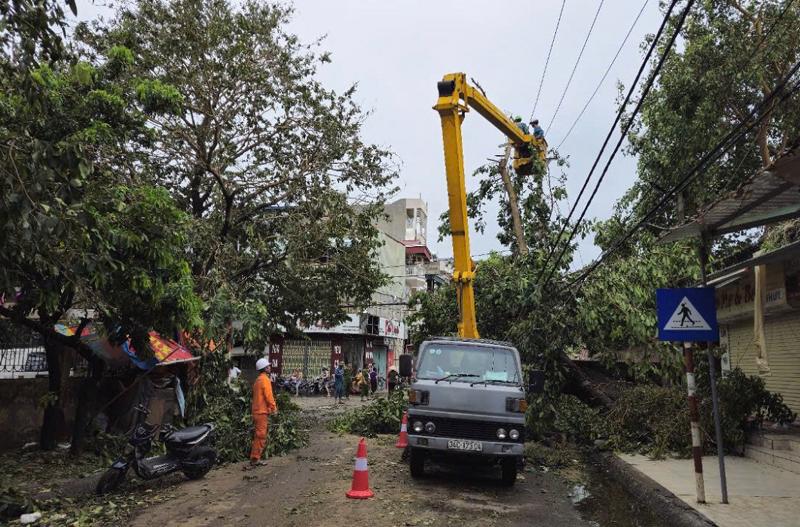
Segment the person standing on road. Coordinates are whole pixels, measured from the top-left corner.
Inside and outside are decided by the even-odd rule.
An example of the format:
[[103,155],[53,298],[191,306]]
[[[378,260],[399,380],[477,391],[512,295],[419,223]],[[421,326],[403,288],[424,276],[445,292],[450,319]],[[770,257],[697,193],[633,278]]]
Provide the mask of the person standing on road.
[[391,396],[391,394],[395,389],[398,383],[399,375],[396,369],[393,366],[389,371],[387,378],[388,390],[388,396]]
[[378,372],[376,366],[373,364],[370,370],[369,375],[371,394],[374,396],[377,391],[378,387]]
[[265,358],[260,358],[256,363],[258,375],[253,385],[252,406],[251,410],[255,431],[250,456],[250,468],[262,464],[261,458],[267,444],[268,430],[268,415],[277,413],[278,409],[273,395],[271,382],[269,376],[269,361]]
[[334,372],[334,386],[335,396],[337,403],[342,404],[344,403],[344,393],[345,373],[345,369],[343,365],[339,364],[336,368]]
[[344,386],[345,398],[349,400],[349,397],[352,390],[353,376],[353,371],[349,365],[345,362],[343,366],[344,368]]
[[356,377],[356,381],[361,397],[361,401],[365,401],[369,393],[369,374],[366,368],[365,368],[359,372]]

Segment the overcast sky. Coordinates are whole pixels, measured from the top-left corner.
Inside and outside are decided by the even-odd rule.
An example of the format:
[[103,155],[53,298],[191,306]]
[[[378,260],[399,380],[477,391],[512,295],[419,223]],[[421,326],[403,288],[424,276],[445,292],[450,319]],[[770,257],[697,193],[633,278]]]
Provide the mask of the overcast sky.
[[[431,108],[437,98],[436,84],[446,72],[463,72],[476,79],[499,108],[527,118],[531,113],[562,0],[519,0],[502,2],[431,0],[297,0],[294,4],[296,11],[290,29],[308,43],[324,35],[322,49],[331,51],[333,63],[323,67],[318,75],[330,87],[341,91],[358,82],[357,99],[370,114],[364,130],[365,139],[392,149],[401,163],[398,197],[421,197],[429,203],[429,247],[442,258],[453,254],[449,239],[439,243],[435,234],[439,214],[448,208],[440,125],[437,113]],[[608,78],[560,152],[570,157],[567,185],[571,200],[576,196],[616,113],[617,80],[629,85],[641,61],[639,46],[645,34],[655,32],[661,20],[657,0],[650,0]],[[547,137],[550,145],[558,144],[598,83],[645,0],[605,0],[577,71]],[[544,127],[550,121],[601,0],[567,0],[536,113]],[[465,161],[469,188],[477,186],[470,172],[498,151],[503,136],[474,112],[469,113],[463,127]],[[635,159],[617,156],[587,216],[606,218],[615,202],[635,179]],[[492,210],[485,235],[472,235],[473,255],[500,248]],[[574,266],[589,262],[599,252],[589,240],[584,240]],[[91,5],[79,13],[80,18],[90,18],[105,9]]]
[[[453,254],[449,239],[438,244],[435,233],[438,215],[448,207],[439,116],[431,108],[437,98],[436,83],[447,72],[465,72],[483,86],[491,100],[502,109],[527,118],[531,112],[562,0],[484,2],[465,0],[458,1],[298,0],[291,29],[306,41],[325,34],[323,47],[332,52],[332,63],[321,70],[321,78],[334,88],[343,89],[351,83],[358,82],[357,99],[372,113],[363,132],[368,140],[390,147],[401,159],[400,197],[421,197],[429,203],[429,246],[442,257]],[[638,48],[645,34],[655,32],[661,19],[657,0],[650,0],[605,83],[560,152],[570,157],[567,185],[571,197],[575,198],[614,118],[618,79],[627,86],[634,77],[642,56]],[[645,0],[605,0],[586,49],[547,138],[551,145],[557,145],[595,88]],[[598,6],[600,0],[567,0],[536,113],[543,126],[550,122]],[[477,184],[469,174],[489,157],[499,152],[501,134],[474,112],[467,115],[463,128],[465,161],[469,188]],[[614,203],[635,179],[635,159],[617,157],[589,211],[589,217],[608,217]],[[473,255],[499,248],[493,213],[485,235],[472,234]],[[589,239],[582,243],[580,256],[587,262],[599,253]]]

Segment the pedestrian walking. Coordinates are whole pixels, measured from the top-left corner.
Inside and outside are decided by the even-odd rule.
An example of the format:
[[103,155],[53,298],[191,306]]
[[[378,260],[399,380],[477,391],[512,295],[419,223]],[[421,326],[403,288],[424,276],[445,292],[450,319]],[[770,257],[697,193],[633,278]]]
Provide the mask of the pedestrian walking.
[[399,375],[396,369],[393,367],[389,370],[387,378],[388,390],[389,397],[395,389],[398,383],[399,379]]
[[265,358],[260,358],[256,363],[258,375],[253,385],[252,404],[251,410],[255,431],[250,456],[249,469],[262,463],[261,458],[267,444],[268,432],[268,415],[277,413],[278,409],[273,395],[272,386],[269,376],[269,361]]
[[331,386],[330,388],[331,381],[331,377],[327,367],[323,367],[321,373],[321,377],[320,375],[322,387],[326,393],[326,397],[331,397]]
[[345,370],[342,364],[338,364],[334,372],[334,388],[335,396],[337,403],[342,404],[344,403]]
[[680,324],[681,327],[684,327],[684,323],[688,320],[694,326],[695,322],[691,317],[692,311],[687,307],[685,303],[681,303],[681,308],[679,311],[679,313],[682,317]]
[[369,374],[366,368],[362,369],[364,370],[359,371],[356,377],[356,381],[361,397],[361,401],[365,401],[369,393]]
[[377,391],[378,387],[378,373],[377,368],[373,365],[369,373],[370,386],[371,390],[371,394],[374,396]]

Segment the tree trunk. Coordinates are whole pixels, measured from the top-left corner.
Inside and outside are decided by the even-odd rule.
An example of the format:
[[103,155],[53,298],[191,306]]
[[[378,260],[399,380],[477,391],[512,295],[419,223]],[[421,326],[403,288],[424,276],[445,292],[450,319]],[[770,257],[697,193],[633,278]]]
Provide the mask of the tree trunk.
[[511,143],[507,143],[503,157],[499,165],[499,171],[505,187],[508,198],[514,233],[517,241],[517,247],[519,255],[526,256],[528,253],[528,247],[524,235],[516,192],[508,172],[508,164],[511,153]]
[[89,364],[89,370],[86,377],[82,382],[79,390],[77,403],[75,413],[70,451],[73,456],[78,456],[82,453],[84,446],[87,432],[94,416],[94,409],[99,401],[99,383],[102,375],[103,361],[93,357]]
[[611,409],[614,405],[614,401],[604,393],[595,387],[588,378],[566,354],[561,353],[561,360],[568,369],[577,383],[579,389],[588,397],[592,400],[601,404],[607,409]]
[[69,369],[66,363],[66,355],[64,346],[49,336],[45,336],[44,343],[48,366],[48,390],[44,411],[43,422],[40,435],[40,449],[45,450],[52,450],[56,448],[60,433],[64,430],[66,425],[63,405],[65,381],[69,374]]

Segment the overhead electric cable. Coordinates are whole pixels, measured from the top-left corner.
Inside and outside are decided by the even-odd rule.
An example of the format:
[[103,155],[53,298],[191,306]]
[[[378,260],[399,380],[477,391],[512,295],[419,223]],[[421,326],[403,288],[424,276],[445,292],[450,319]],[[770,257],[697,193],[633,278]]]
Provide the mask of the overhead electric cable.
[[667,57],[675,42],[695,1],[689,0],[680,17],[671,36],[654,69],[651,73],[631,114],[624,125],[619,138],[596,183],[590,196],[565,243],[547,275],[546,275],[541,287],[545,288],[559,264],[571,242],[574,238],[592,202],[595,197],[604,178],[619,149],[624,141],[643,103],[665,62]]
[[645,0],[636,17],[631,25],[617,51],[597,85],[593,92],[586,102],[582,109],[566,133],[557,146],[556,149],[560,148],[562,144],[566,141],[577,124],[600,89],[628,40],[645,9],[650,0]]
[[[609,248],[602,253],[598,259],[594,262],[575,279],[570,282],[567,287],[572,286],[588,277],[595,269],[650,220],[653,215],[666,205],[669,200],[677,193],[686,188],[693,178],[702,173],[705,167],[725,154],[735,143],[739,139],[758,125],[769,115],[770,111],[762,111],[769,106],[774,98],[781,94],[779,103],[785,101],[800,91],[800,80],[788,91],[783,92],[786,85],[800,68],[800,62],[797,62],[782,82],[750,112],[746,119],[741,122],[691,169],[684,176],[678,183],[665,193],[662,197],[640,220]],[[761,111],[761,116],[748,125],[746,124],[753,116]]]
[[580,51],[559,101],[555,110],[545,131],[545,135],[546,135],[554,121],[561,107],[567,92],[570,86],[576,71],[596,23],[596,22],[605,0],[601,0],[586,36]]
[[[759,55],[762,50],[761,48],[777,25],[783,19],[789,8],[793,4],[795,0],[788,0],[783,9],[778,16],[764,33],[759,41],[755,46],[753,52],[748,55],[748,59],[741,68],[742,70],[746,69],[755,58]],[[785,79],[771,94],[777,95],[777,91],[783,88],[790,79],[798,65],[795,65],[795,67]],[[649,221],[649,217],[658,210],[654,210],[648,213],[642,221],[637,224],[637,228],[645,224]],[[610,250],[609,254],[615,250],[620,245],[629,239],[633,234],[633,232],[628,236],[627,236],[618,244],[615,243]],[[736,129],[727,135],[724,139],[719,142],[717,146],[721,145],[728,141],[736,131]],[[691,178],[684,178],[685,182],[683,181],[678,184],[682,186],[673,192],[678,192],[686,186]],[[594,263],[591,269],[595,269],[605,257],[605,251],[595,265]],[[749,115],[748,120],[759,111],[759,105],[754,108]],[[791,93],[794,93],[800,86],[800,85],[794,87]],[[761,105],[765,104],[773,97],[768,97]],[[668,196],[670,192],[659,189]],[[578,279],[570,283],[570,286],[574,284]],[[737,137],[741,137],[746,131],[741,134]],[[764,116],[762,116],[759,120],[763,120]],[[791,96],[791,94],[783,98]],[[715,147],[712,152],[717,148]],[[591,273],[590,271],[586,276]],[[748,130],[752,128],[751,126]],[[662,201],[664,201],[662,196]]]
[[558,247],[558,243],[574,213],[605,150],[621,118],[652,55],[658,44],[672,12],[678,1],[679,0],[672,0],[672,1],[652,42],[629,89],[625,99],[619,108],[614,121],[611,126],[587,176],[584,181],[577,197],[553,244],[545,260],[537,277],[537,283],[540,283],[550,261]]
[[529,120],[533,119],[537,108],[549,62],[559,28],[565,6],[566,0],[562,0],[562,3],[553,35],[548,52],[544,68],[541,76],[536,98]]

